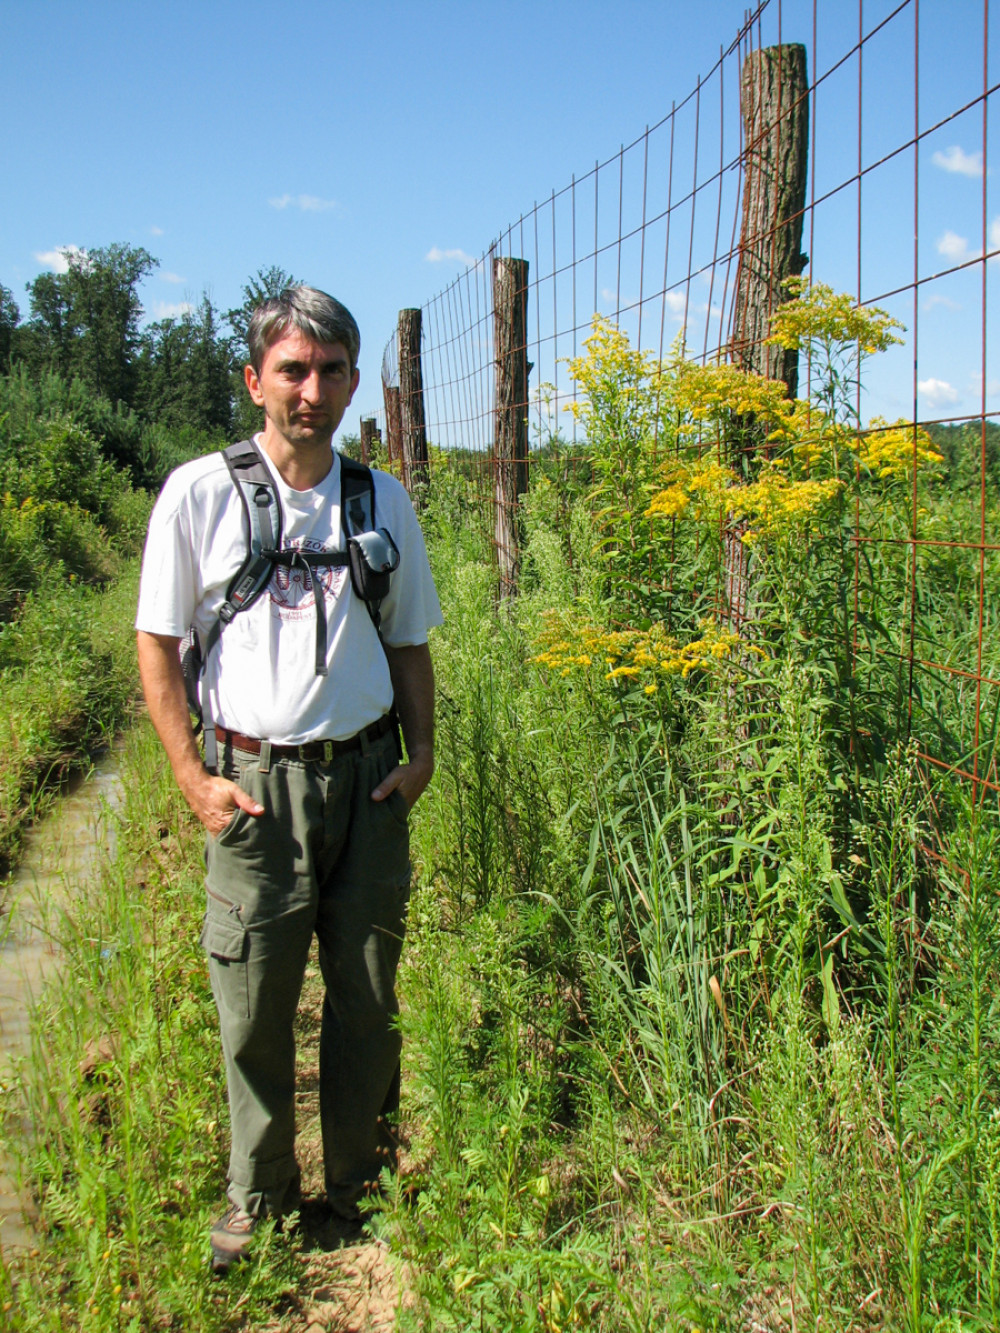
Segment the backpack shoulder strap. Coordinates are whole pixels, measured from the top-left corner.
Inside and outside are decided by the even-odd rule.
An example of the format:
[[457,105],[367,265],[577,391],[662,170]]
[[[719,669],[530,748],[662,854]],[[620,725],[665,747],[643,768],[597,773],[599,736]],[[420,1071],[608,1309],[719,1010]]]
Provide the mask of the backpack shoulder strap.
[[[247,535],[247,554],[231,581],[217,618],[206,638],[197,661],[198,679],[225,626],[240,612],[255,602],[269,582],[282,535],[282,515],[279,497],[271,475],[252,440],[245,440],[229,446],[221,452],[244,511]],[[205,760],[211,771],[217,766],[216,740],[211,718],[204,718]],[[197,700],[200,692],[196,681],[192,689]]]
[[375,530],[375,493],[373,476],[370,468],[342,453],[340,457],[341,475],[341,513],[343,534],[346,542],[350,537]]
[[271,475],[252,440],[248,440],[230,446],[223,451],[223,456],[242,504],[247,523],[248,549],[246,557],[230,583],[220,614],[221,621],[226,624],[239,612],[251,605],[261,594],[269,581],[282,536],[282,514],[279,497]]
[[[352,546],[351,539],[376,530],[374,477],[369,466],[340,453],[341,477],[341,517],[344,542],[350,553]],[[364,578],[360,573],[357,558],[352,558],[349,565],[353,587],[364,602],[383,650],[385,646],[381,626],[381,596],[373,596],[366,591]],[[390,712],[396,740],[397,755],[401,763],[403,752],[399,720],[396,704],[394,699]],[[354,556],[361,544],[355,542]],[[388,575],[383,586],[388,587]]]
[[375,530],[375,490],[372,472],[368,466],[341,453],[341,523],[345,545],[354,554],[350,564],[352,585],[365,604],[380,640],[382,642],[380,607],[383,596],[375,593],[364,575],[359,558],[359,543],[351,540]]

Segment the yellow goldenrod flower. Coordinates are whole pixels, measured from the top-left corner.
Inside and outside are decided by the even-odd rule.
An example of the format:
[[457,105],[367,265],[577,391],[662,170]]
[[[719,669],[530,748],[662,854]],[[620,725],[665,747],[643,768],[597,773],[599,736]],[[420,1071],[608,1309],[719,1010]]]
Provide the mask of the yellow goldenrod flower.
[[864,469],[883,480],[904,478],[912,475],[914,470],[922,467],[936,468],[944,462],[943,456],[937,451],[927,433],[913,423],[900,419],[891,424],[876,416],[871,421],[867,430],[855,443],[858,459]]
[[771,317],[768,344],[796,351],[813,342],[828,344],[838,343],[855,344],[867,355],[886,350],[892,345],[902,341],[892,330],[905,328],[900,322],[878,307],[857,306],[848,294],[837,294],[826,284],[809,282],[806,277],[790,278],[785,285],[793,295],[793,300],[779,306]]
[[533,662],[557,671],[562,678],[576,670],[589,668],[597,660],[603,660],[606,680],[645,680],[643,691],[648,695],[658,691],[657,678],[666,675],[687,676],[729,656],[738,640],[736,634],[719,628],[712,620],[702,621],[700,639],[681,645],[667,632],[661,622],[655,622],[647,629],[608,630],[574,619],[571,613],[550,611],[544,615],[545,626],[536,645],[541,651],[532,658]]

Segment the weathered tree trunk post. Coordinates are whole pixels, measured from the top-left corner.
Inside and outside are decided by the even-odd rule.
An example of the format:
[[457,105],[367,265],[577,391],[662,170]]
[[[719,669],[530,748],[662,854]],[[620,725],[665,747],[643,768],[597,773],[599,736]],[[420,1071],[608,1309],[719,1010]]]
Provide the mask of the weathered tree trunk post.
[[398,321],[399,389],[404,484],[416,496],[426,488],[429,478],[421,360],[421,309],[400,310]]
[[500,596],[506,600],[517,593],[520,562],[519,497],[528,490],[528,404],[527,303],[528,260],[496,257],[493,262],[494,333],[495,357],[495,520]]
[[793,43],[750,53],[741,72],[741,110],[744,126],[744,181],[741,238],[734,309],[733,360],[745,369],[787,382],[790,397],[797,392],[798,353],[764,345],[773,309],[789,298],[782,285],[790,276],[800,274],[808,261],[801,251],[806,190],[808,135],[808,90],[805,46]]
[[[790,397],[797,392],[798,353],[765,345],[772,312],[789,297],[783,286],[786,279],[802,272],[808,260],[801,252],[808,152],[808,89],[805,46],[791,43],[749,53],[741,72],[741,110],[744,128],[744,176],[742,222],[730,357],[743,370],[786,381]],[[738,632],[746,619],[749,602],[748,552],[742,540],[746,525],[730,518],[725,535],[726,604],[730,627]],[[755,475],[760,434],[749,419],[728,444],[729,462],[745,480]]]
[[374,444],[381,439],[375,418],[362,418],[360,422],[360,441],[361,459],[364,464],[369,464]]
[[383,394],[386,417],[387,449],[390,464],[399,463],[401,475],[403,467],[400,395],[399,387],[383,382]]

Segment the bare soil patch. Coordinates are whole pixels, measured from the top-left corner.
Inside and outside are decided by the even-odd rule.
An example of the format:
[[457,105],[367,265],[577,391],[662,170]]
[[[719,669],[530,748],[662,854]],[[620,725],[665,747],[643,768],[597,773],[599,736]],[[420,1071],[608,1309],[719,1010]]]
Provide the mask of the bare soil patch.
[[395,1327],[396,1309],[412,1300],[401,1280],[402,1266],[393,1259],[384,1243],[370,1240],[344,1245],[327,1215],[324,1202],[323,1161],[318,1102],[319,1071],[318,1055],[323,989],[313,944],[297,1024],[298,1055],[296,1105],[298,1130],[297,1151],[302,1173],[303,1194],[301,1248],[302,1275],[297,1289],[289,1292],[287,1307],[260,1333],[387,1333]]

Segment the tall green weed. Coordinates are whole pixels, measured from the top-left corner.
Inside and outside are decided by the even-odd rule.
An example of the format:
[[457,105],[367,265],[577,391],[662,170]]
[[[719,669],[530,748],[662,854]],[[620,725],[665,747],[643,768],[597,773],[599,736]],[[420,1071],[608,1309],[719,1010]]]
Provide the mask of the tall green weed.
[[122,807],[112,818],[118,830],[116,859],[101,866],[94,884],[69,893],[64,906],[37,905],[61,958],[57,976],[37,1002],[32,1053],[3,1091],[5,1149],[20,1158],[22,1180],[34,1197],[39,1242],[32,1252],[0,1253],[0,1293],[3,1327],[13,1333],[168,1328],[213,1330],[253,1326],[272,1314],[277,1301],[298,1279],[296,1245],[264,1228],[254,1259],[219,1285],[208,1270],[206,1235],[224,1189],[225,1094],[218,1043],[205,1037],[214,1027],[214,1007],[195,926],[202,899],[201,833],[186,811],[151,728],[143,726],[130,733],[122,761]]
[[[1000,1286],[997,1101],[989,1057],[997,967],[987,864],[998,828],[996,812],[963,800],[949,779],[930,787],[901,742],[910,726],[938,739],[936,754],[967,755],[978,724],[981,770],[988,768],[997,725],[985,712],[974,725],[960,691],[930,680],[909,708],[908,644],[943,644],[941,660],[960,659],[973,627],[950,593],[955,553],[908,544],[914,492],[934,530],[959,530],[940,457],[912,423],[861,423],[855,409],[867,354],[892,340],[892,324],[820,289],[801,291],[780,336],[812,349],[814,401],[800,404],[729,367],[655,366],[602,324],[577,365],[586,440],[575,473],[556,434],[541,443],[524,512],[523,590],[514,608],[494,606],[491,568],[454,514],[436,529],[430,495],[431,554],[449,621],[434,642],[442,691],[440,778],[416,837],[434,911],[416,916],[417,968],[407,978],[413,1046],[441,1054],[432,1075],[421,1068],[420,1228],[401,1211],[392,1222],[420,1270],[421,1326],[540,1327],[994,1327]],[[746,535],[751,591],[739,637],[719,614],[727,587],[719,525]],[[508,1183],[540,1178],[548,1179],[544,1209],[525,1198],[511,1227]],[[760,446],[756,467],[730,465],[738,441]],[[534,1302],[524,1254],[534,1247]],[[547,1039],[530,1035],[550,1016]]]
[[103,591],[76,583],[54,584],[43,595],[28,595],[16,620],[0,627],[0,869],[5,869],[16,853],[24,829],[54,790],[53,783],[83,761],[88,752],[107,744],[129,716],[138,688],[133,626],[138,567],[133,561],[115,584]]

